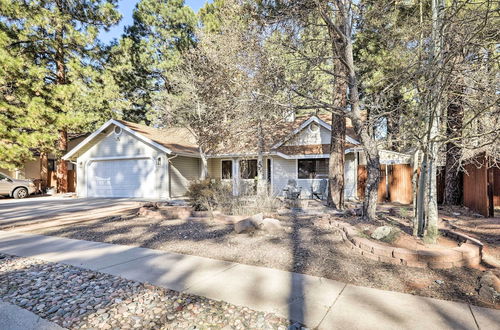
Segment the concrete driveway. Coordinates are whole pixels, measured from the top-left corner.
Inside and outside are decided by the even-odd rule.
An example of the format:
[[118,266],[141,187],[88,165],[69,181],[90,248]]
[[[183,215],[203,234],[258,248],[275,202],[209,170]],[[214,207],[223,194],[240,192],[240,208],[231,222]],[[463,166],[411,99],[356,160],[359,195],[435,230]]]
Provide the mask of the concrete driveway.
[[130,212],[139,207],[143,200],[129,199],[79,198],[71,198],[44,196],[42,197],[32,197],[18,200],[12,199],[0,199],[0,229],[6,229],[14,227],[21,229],[28,226],[31,228],[36,224],[39,226],[49,222],[51,226],[66,223],[85,221],[114,216],[125,213]]

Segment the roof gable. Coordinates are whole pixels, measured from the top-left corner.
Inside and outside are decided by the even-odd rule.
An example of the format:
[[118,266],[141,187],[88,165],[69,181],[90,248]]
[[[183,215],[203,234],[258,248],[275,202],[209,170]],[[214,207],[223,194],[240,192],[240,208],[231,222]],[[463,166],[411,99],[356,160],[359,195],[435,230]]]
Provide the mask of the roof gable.
[[162,130],[153,128],[143,125],[111,119],[104,124],[80,143],[62,158],[66,160],[70,159],[90,144],[94,145],[100,141],[99,136],[112,126],[117,126],[139,140],[155,148],[168,154],[176,153],[193,156],[197,157],[197,147],[184,135],[185,133],[184,129],[168,130]]
[[[314,115],[308,119],[304,121],[284,139],[272,146],[272,149],[276,149],[284,145],[296,146],[299,145],[306,145],[329,144],[329,140],[325,141],[325,130],[329,132],[331,131],[331,125],[326,122],[318,117]],[[360,143],[350,136],[346,134],[346,140],[348,144],[356,145]],[[309,130],[310,124],[316,123],[320,129],[316,132]]]

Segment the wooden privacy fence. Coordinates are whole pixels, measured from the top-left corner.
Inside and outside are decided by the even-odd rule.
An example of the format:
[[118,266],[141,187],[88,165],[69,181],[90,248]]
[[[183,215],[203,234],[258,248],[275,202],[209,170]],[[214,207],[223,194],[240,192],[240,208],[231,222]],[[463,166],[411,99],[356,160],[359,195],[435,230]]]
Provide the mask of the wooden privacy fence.
[[465,170],[466,172],[463,177],[463,200],[464,205],[473,210],[486,217],[490,217],[494,216],[494,206],[500,206],[500,169],[488,166],[488,161],[483,156],[478,158],[478,163],[483,165],[479,168],[474,164],[465,165]]
[[[411,204],[413,199],[412,184],[412,167],[408,164],[396,164],[392,165],[381,165],[380,170],[380,180],[378,188],[378,202],[383,202],[387,201],[391,202],[395,202],[403,204]],[[367,173],[366,166],[362,165],[358,165],[358,177],[357,194],[360,199],[364,199],[365,186],[366,186]]]

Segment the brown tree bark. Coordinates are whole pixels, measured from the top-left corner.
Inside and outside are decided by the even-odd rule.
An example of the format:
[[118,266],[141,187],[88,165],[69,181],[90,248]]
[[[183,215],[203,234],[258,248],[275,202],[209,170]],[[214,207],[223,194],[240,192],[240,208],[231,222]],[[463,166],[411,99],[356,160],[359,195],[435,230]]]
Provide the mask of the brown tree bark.
[[319,1],[315,1],[323,20],[327,26],[332,37],[334,47],[341,45],[341,48],[337,48],[333,55],[342,63],[342,67],[344,80],[348,87],[347,101],[350,107],[348,112],[346,108],[344,113],[352,122],[356,133],[359,137],[362,146],[367,159],[367,178],[365,192],[365,198],[363,202],[363,218],[369,221],[376,221],[376,209],[378,197],[378,183],[380,179],[380,161],[378,147],[377,143],[370,129],[371,125],[364,116],[361,108],[358,82],[354,62],[352,28],[349,24],[352,11],[350,0],[342,0],[334,3],[336,10],[335,16],[336,22],[332,21],[330,14],[332,8]]
[[[57,181],[57,191],[60,193],[64,193],[68,192],[68,170],[66,161],[59,158],[57,162],[57,175],[56,173]],[[64,129],[59,131],[58,147],[59,153],[63,154],[67,152],[68,142],[67,133]]]
[[[330,160],[328,164],[328,188],[329,192],[327,202],[329,206],[341,210],[344,208],[344,175],[345,153],[345,138],[346,130],[345,115],[334,112],[332,115],[332,129],[330,133]],[[345,45],[341,38],[338,38],[333,46],[333,53],[338,57],[334,61],[335,84],[333,92],[333,103],[334,107],[345,109],[347,112],[347,82],[346,71],[343,65],[338,58],[345,50]]]
[[[68,190],[68,170],[66,161],[62,160],[61,157],[67,152],[68,144],[68,140],[66,128],[62,127],[59,131],[58,144],[58,151],[59,155],[57,162],[57,185],[56,190],[60,193],[66,193]],[[58,22],[56,32],[56,50],[55,54],[56,76],[56,84],[63,85],[67,82],[65,61],[64,40],[64,26],[62,22]],[[60,11],[64,11],[64,5],[62,1],[55,1]],[[58,112],[63,112],[60,108]]]
[[[334,113],[332,116],[331,129],[330,151],[329,168],[328,180],[329,182],[329,192],[327,202],[329,206],[338,209],[344,209],[344,175],[345,153],[345,140],[346,124],[345,117]],[[345,93],[343,96],[345,101]]]
[[[463,174],[460,170],[460,160],[462,151],[459,145],[452,140],[450,140],[446,145],[446,156],[445,179],[444,198],[443,203],[447,205],[460,205],[462,202],[463,189],[462,176]],[[451,139],[458,139],[462,135],[463,115],[464,114],[461,93],[460,91],[458,95],[452,97],[451,101],[447,108],[447,136]]]
[[[331,123],[329,171],[328,178],[328,187],[329,191],[327,201],[327,205],[340,210],[344,208],[344,187],[346,124],[346,119],[344,114],[339,112],[333,112]],[[347,110],[347,76],[345,67],[340,58],[345,54],[345,42],[336,30],[329,30],[333,38],[332,48],[335,83],[333,87],[333,106],[337,108]],[[341,31],[345,31],[346,18],[342,15],[336,15],[335,20]]]
[[40,171],[41,187],[39,187],[43,190],[47,188],[48,186],[48,178],[49,180],[48,173],[48,156],[46,152],[41,152],[40,155]]

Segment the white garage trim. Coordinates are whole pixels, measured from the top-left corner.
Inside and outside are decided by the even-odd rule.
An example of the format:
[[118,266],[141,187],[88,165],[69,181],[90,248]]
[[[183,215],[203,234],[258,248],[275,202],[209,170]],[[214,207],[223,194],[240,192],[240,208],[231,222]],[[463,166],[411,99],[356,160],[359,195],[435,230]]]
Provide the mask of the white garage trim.
[[135,156],[122,156],[102,157],[96,157],[90,158],[87,160],[88,162],[95,161],[117,160],[136,159],[144,159],[148,158],[154,161],[155,159],[152,157],[148,155],[139,155]]

